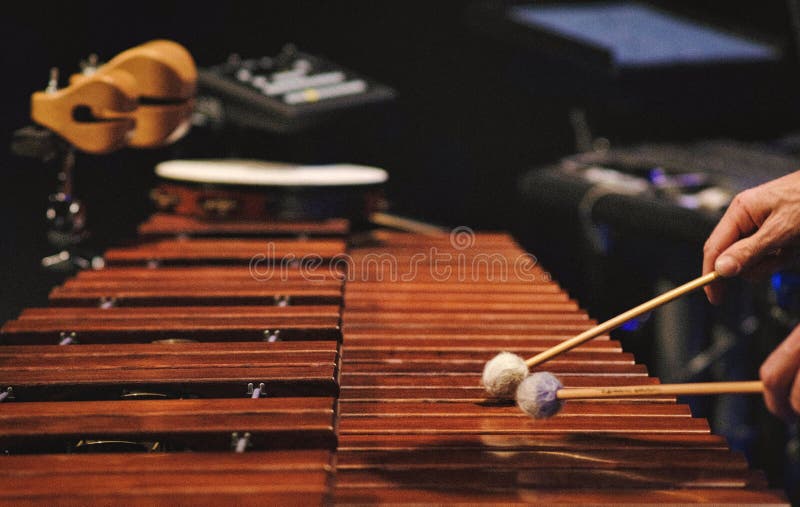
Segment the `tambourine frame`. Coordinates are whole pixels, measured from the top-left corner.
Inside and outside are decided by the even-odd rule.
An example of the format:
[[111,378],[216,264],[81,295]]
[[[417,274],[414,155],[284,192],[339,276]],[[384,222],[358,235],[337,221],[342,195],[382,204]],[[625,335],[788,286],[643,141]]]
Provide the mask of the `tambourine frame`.
[[212,220],[317,220],[335,217],[347,218],[357,222],[365,220],[371,213],[385,209],[384,183],[357,185],[325,186],[289,186],[267,185],[213,184],[160,178],[159,182],[150,195],[159,211]]

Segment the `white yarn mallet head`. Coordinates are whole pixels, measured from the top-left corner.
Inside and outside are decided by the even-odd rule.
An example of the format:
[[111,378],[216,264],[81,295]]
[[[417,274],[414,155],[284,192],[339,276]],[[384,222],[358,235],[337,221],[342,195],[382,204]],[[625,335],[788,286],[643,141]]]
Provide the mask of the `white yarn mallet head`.
[[528,375],[529,371],[524,359],[517,355],[509,352],[501,352],[487,362],[484,368],[482,378],[482,384],[489,395],[496,398],[509,399],[513,398],[517,388],[523,380]]

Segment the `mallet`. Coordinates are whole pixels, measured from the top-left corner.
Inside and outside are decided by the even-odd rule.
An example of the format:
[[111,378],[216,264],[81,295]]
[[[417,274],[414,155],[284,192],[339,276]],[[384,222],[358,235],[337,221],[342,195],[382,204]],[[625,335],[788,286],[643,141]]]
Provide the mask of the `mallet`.
[[516,392],[517,404],[522,410],[535,418],[549,418],[558,413],[564,400],[573,399],[634,398],[661,396],[762,393],[764,389],[762,381],[746,381],[672,384],[629,386],[595,387],[579,388],[564,388],[558,378],[548,372],[535,372],[523,380],[518,387]]
[[489,395],[499,398],[511,398],[514,394],[517,387],[528,374],[530,369],[551,359],[585,342],[619,327],[630,320],[710,283],[720,277],[717,272],[713,271],[662,294],[571,338],[526,360],[514,354],[507,352],[502,352],[486,363],[482,377],[482,383]]

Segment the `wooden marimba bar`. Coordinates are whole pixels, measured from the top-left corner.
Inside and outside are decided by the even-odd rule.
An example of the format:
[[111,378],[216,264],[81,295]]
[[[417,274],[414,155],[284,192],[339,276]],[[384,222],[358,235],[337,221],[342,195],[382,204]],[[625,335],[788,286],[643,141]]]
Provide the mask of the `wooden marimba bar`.
[[[529,357],[590,327],[595,322],[503,233],[434,237],[375,231],[370,242],[345,246],[345,221],[282,224],[208,222],[159,214],[140,227],[141,243],[108,251],[106,269],[83,272],[52,291],[50,308],[28,309],[1,329],[0,384],[6,394],[0,409],[0,448],[8,452],[0,479],[0,503],[10,505],[53,504],[188,505],[519,503],[669,503],[774,504],[786,501],[700,420],[673,399],[570,401],[557,418],[533,421],[511,404],[487,400],[479,383],[482,366],[501,349]],[[659,382],[607,335],[587,343],[544,365],[570,386],[645,384]],[[317,269],[316,259],[333,260],[347,271]]]
[[[762,474],[748,470],[744,458],[729,451],[722,439],[711,434],[706,420],[693,418],[687,406],[666,398],[569,402],[553,420],[533,420],[512,405],[487,400],[479,382],[483,364],[500,350],[508,350],[528,358],[595,324],[538,266],[506,235],[483,234],[433,238],[380,232],[380,248],[352,248],[353,263],[345,289],[335,502],[343,504],[405,503],[578,504],[614,503],[659,504],[698,503],[769,504],[786,502],[781,495],[767,488]],[[544,369],[558,374],[566,386],[652,384],[659,382],[607,335],[587,343],[545,364]]]
[[[0,448],[7,452],[0,476],[0,505],[242,505],[323,504],[330,500],[336,438],[335,429],[342,281],[335,273],[304,277],[303,258],[328,258],[345,253],[346,221],[332,221],[307,224],[205,223],[160,214],[142,226],[140,243],[106,252],[106,269],[82,272],[51,292],[51,308],[29,308],[0,330],[0,382],[6,398],[0,406]],[[257,259],[259,269],[252,269],[251,259]]]

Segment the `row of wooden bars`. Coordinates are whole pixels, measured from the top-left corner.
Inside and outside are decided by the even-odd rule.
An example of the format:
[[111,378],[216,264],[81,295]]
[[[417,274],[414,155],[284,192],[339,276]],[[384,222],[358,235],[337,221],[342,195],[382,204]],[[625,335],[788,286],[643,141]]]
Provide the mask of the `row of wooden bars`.
[[[590,327],[594,322],[507,234],[460,231],[435,237],[378,230],[351,236],[344,220],[301,223],[218,223],[157,214],[140,227],[139,242],[106,252],[106,268],[81,272],[51,292],[49,307],[27,309],[0,330],[0,447],[5,453],[0,480],[0,505],[164,505],[545,504],[780,504],[786,501],[753,470],[683,404],[669,398],[569,402],[556,418],[533,421],[511,403],[487,399],[479,383],[484,362],[503,349],[528,357]],[[544,365],[568,386],[651,384],[658,382],[611,338],[604,335]]]

